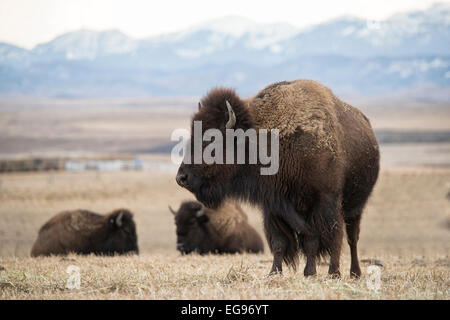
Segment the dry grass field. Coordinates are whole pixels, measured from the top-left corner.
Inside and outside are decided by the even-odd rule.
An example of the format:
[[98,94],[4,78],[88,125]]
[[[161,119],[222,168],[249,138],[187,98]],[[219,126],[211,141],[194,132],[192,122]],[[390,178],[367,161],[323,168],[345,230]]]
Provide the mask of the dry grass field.
[[[317,276],[305,279],[303,275],[304,259],[297,271],[286,269],[282,276],[267,276],[271,266],[272,257],[266,245],[266,253],[257,255],[195,255],[181,256],[175,249],[175,225],[167,206],[177,207],[183,199],[194,199],[191,194],[176,185],[174,172],[163,171],[81,172],[37,172],[0,174],[0,299],[446,299],[450,298],[450,152],[450,143],[426,144],[382,144],[382,169],[379,180],[364,213],[359,249],[363,273],[362,280],[352,280],[349,276],[349,248],[344,242],[341,266],[342,279],[332,279],[327,277],[327,261],[321,261]],[[6,100],[0,100],[0,157],[6,159],[20,156],[51,155],[139,154],[146,161],[169,162],[168,155],[150,155],[143,152],[168,142],[171,131],[175,128],[188,126],[190,113],[196,108],[195,101],[121,100]],[[40,226],[55,214],[63,210],[80,208],[105,213],[119,207],[129,208],[136,217],[140,256],[118,257],[76,256],[30,259],[29,253]],[[448,106],[438,106],[424,114],[424,106],[420,105],[391,113],[389,108],[367,108],[366,112],[376,129],[415,130],[450,130],[450,112]],[[71,264],[81,269],[81,288],[72,290],[66,288],[67,269]],[[381,283],[379,290],[372,289],[367,267],[380,263]],[[258,209],[244,205],[251,224],[262,234],[262,219]]]
[[[189,193],[176,186],[173,174],[152,172],[121,172],[99,173],[94,172],[17,173],[0,175],[2,183],[0,194],[0,299],[141,299],[390,299],[448,299],[450,295],[450,231],[448,225],[450,217],[450,201],[445,197],[450,187],[450,169],[397,169],[383,171],[365,212],[360,243],[360,256],[365,274],[361,280],[353,280],[348,277],[349,263],[348,246],[344,246],[341,269],[342,280],[328,279],[327,274],[327,261],[321,262],[316,278],[304,279],[302,270],[286,270],[283,276],[267,277],[272,261],[266,245],[266,253],[259,255],[181,256],[175,249],[175,229],[172,216],[167,209],[167,205],[177,206],[183,199],[193,199]],[[134,211],[141,255],[133,257],[116,257],[74,256],[31,259],[28,255],[39,227],[54,214],[64,209],[87,208],[102,213],[118,207],[126,207]],[[376,261],[381,263],[381,289],[376,291],[367,286],[368,277],[365,268]],[[65,289],[67,277],[66,268],[70,265],[81,267],[81,288],[76,290]],[[261,218],[258,210],[245,206],[251,223],[262,233]]]

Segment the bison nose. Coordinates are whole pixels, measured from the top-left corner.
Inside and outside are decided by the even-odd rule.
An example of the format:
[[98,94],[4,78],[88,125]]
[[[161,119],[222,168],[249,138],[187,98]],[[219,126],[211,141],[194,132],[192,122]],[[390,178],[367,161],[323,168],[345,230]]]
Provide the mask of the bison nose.
[[178,184],[182,187],[185,187],[187,184],[187,176],[188,178],[187,174],[183,173],[178,173],[176,177],[176,180]]

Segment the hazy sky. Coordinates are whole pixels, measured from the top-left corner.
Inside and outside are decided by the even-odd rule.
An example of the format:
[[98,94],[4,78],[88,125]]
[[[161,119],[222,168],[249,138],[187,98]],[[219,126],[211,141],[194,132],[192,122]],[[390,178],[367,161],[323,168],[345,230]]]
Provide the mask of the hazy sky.
[[219,1],[209,0],[161,0],[157,1],[143,0],[0,0],[0,41],[8,42],[27,48],[32,48],[37,44],[50,40],[63,33],[83,28],[95,30],[118,29],[130,36],[137,38],[180,30],[189,26],[226,15],[239,15],[253,20],[257,22],[287,22],[298,27],[304,27],[308,25],[321,22],[342,15],[351,15],[374,20],[380,20],[386,18],[395,13],[415,9],[425,9],[437,1],[435,0],[336,0],[332,1],[318,0],[297,1],[293,0],[261,0],[257,1],[237,0],[223,0]]

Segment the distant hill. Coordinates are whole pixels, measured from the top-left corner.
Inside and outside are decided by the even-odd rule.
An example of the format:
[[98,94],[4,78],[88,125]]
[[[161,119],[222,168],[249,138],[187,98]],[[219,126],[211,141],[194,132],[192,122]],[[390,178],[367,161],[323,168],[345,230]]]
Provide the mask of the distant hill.
[[306,78],[318,80],[332,88],[339,95],[378,95],[391,94],[398,91],[425,92],[430,100],[436,92],[436,99],[450,100],[450,96],[437,93],[450,88],[450,4],[437,4],[424,11],[417,11],[397,14],[384,21],[373,22],[351,17],[343,17],[305,29],[299,30],[287,24],[260,24],[235,16],[228,16],[199,25],[180,32],[138,40],[130,38],[116,30],[98,32],[82,30],[65,34],[47,43],[40,44],[30,51],[5,43],[0,43],[0,96],[29,95],[65,97],[168,96],[201,95],[210,88],[218,85],[235,87],[242,95],[249,95],[271,82],[289,79]]

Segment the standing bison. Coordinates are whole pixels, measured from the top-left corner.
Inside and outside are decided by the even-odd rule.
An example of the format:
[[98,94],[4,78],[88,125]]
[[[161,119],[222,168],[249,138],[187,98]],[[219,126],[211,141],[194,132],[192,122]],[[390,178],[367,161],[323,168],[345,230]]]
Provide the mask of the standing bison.
[[[227,198],[246,200],[261,207],[264,215],[264,226],[269,245],[274,257],[271,273],[282,273],[282,261],[295,268],[298,262],[298,256],[301,251],[306,257],[305,277],[316,274],[316,261],[319,256],[330,255],[329,275],[340,276],[340,258],[344,224],[347,232],[347,238],[351,253],[351,264],[350,273],[352,277],[359,277],[361,273],[358,260],[357,249],[362,211],[378,177],[379,165],[379,148],[369,121],[358,109],[340,100],[327,88],[317,82],[309,80],[295,80],[271,84],[249,99],[242,99],[231,89],[217,88],[210,91],[199,104],[199,110],[193,117],[193,125],[191,131],[191,141],[195,141],[193,128],[196,121],[201,121],[203,134],[208,129],[220,130],[224,136],[231,131],[241,129],[245,132],[250,129],[258,131],[277,129],[279,142],[279,167],[277,173],[270,175],[261,175],[262,160],[255,164],[247,162],[242,164],[198,163],[191,164],[184,160],[179,169],[176,179],[179,185],[191,191],[199,201],[209,207],[216,208]],[[246,154],[255,147],[247,139],[244,144]],[[222,153],[237,152],[224,147]],[[201,151],[210,146],[204,142]],[[256,143],[261,147],[261,139]]]
[[131,212],[125,209],[118,209],[107,215],[101,215],[85,210],[67,211],[59,213],[42,226],[39,232],[38,238],[34,244],[31,251],[31,256],[65,255],[71,252],[81,254],[88,254],[92,253],[102,255],[107,255],[133,253],[138,253],[136,229]]
[[204,207],[201,203],[194,201],[184,201],[177,212],[169,207],[170,211],[174,214],[176,226],[177,238],[177,249],[185,255],[194,251],[201,254],[210,253],[234,253],[249,252],[254,253],[263,252],[263,243],[261,238],[254,228],[249,225],[247,221],[247,216],[237,204],[229,203],[224,203],[219,210],[212,210]]

